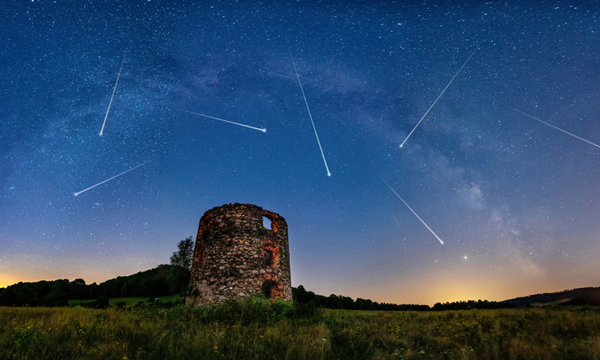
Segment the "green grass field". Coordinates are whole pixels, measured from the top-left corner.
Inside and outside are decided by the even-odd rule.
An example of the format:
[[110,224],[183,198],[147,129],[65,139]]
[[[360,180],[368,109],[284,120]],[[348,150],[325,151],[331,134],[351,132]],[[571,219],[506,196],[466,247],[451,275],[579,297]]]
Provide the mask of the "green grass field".
[[295,308],[289,304],[254,298],[241,302],[229,301],[216,307],[192,308],[177,306],[167,310],[153,306],[126,309],[48,308],[0,308],[0,359],[279,359],[600,359],[600,309],[588,307],[561,307],[526,309],[479,310],[432,312],[366,312],[331,310],[322,311],[305,308]]
[[[117,306],[117,304],[121,302],[125,302],[127,306],[133,306],[141,302],[148,304],[149,302],[149,297],[126,297],[122,298],[110,298],[109,301],[110,306]],[[174,302],[180,299],[182,296],[175,294],[177,295],[166,296],[158,298],[160,302],[164,303],[169,302]],[[67,304],[71,307],[79,305],[83,305],[87,303],[95,302],[95,298],[94,300],[69,300]]]

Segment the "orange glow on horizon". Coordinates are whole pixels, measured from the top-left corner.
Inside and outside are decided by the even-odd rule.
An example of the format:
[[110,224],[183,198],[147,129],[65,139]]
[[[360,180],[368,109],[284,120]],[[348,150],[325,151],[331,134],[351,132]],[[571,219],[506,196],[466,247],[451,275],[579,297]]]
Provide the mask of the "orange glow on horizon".
[[0,275],[0,288],[5,288],[11,285],[15,284],[19,282],[20,281],[15,279],[15,278],[4,275]]

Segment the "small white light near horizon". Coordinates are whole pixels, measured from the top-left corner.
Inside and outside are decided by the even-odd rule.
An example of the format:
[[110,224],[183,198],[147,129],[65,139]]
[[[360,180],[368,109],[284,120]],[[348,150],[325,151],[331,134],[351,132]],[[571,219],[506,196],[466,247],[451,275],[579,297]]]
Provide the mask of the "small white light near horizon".
[[468,260],[468,257],[466,255],[462,258],[465,260]]

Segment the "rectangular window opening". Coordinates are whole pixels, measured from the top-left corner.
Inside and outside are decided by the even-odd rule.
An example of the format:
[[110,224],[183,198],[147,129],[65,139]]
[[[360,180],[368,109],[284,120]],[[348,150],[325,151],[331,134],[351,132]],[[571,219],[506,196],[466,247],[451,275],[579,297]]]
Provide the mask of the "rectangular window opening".
[[272,223],[270,219],[268,217],[264,216],[262,217],[263,221],[263,226],[265,229],[272,230]]

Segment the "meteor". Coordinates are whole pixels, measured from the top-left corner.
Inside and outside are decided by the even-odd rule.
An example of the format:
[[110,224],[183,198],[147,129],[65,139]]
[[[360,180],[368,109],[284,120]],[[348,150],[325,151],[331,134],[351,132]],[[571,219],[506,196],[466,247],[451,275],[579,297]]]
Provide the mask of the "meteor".
[[404,141],[400,144],[400,148],[403,148],[404,145],[408,139],[424,119],[437,102],[442,96],[447,89],[459,74],[469,61],[474,54],[478,49],[480,47],[477,47],[471,54],[464,63],[454,76],[439,95],[431,105],[429,108],[419,121],[408,135]]
[[327,172],[327,176],[330,177],[331,176],[331,172],[329,170],[324,153],[322,148],[316,128],[314,122],[303,88],[299,75],[297,71],[296,64],[290,52],[290,57],[291,57],[295,73],[300,86],[300,87],[303,97],[308,113],[316,138],[319,147],[324,163]]
[[600,145],[594,143],[564,130],[548,123],[521,111],[517,109],[513,108],[510,108],[513,110],[521,114],[537,121],[548,126],[558,130],[566,134],[583,141],[594,146],[600,149]]
[[439,238],[435,233],[419,216],[400,196],[386,181],[382,179],[382,180],[390,189],[406,206],[422,223],[437,239],[440,243],[442,245],[444,245],[444,241]]
[[99,135],[102,136],[105,125],[109,111],[113,100],[118,83],[121,74],[125,59],[126,52],[125,51],[123,58],[121,66],[118,75],[113,91],[111,97],[107,110],[102,127],[100,132]]
[[114,179],[131,171],[148,163],[154,160],[155,159],[148,161],[129,169],[121,173],[100,182],[81,191],[74,193],[74,196],[77,196],[89,190],[109,181]]
[[207,115],[189,111],[180,109],[177,110],[184,112],[208,118],[235,125],[248,128],[266,133],[267,130],[264,128],[259,128],[239,123],[227,120],[214,117]]

